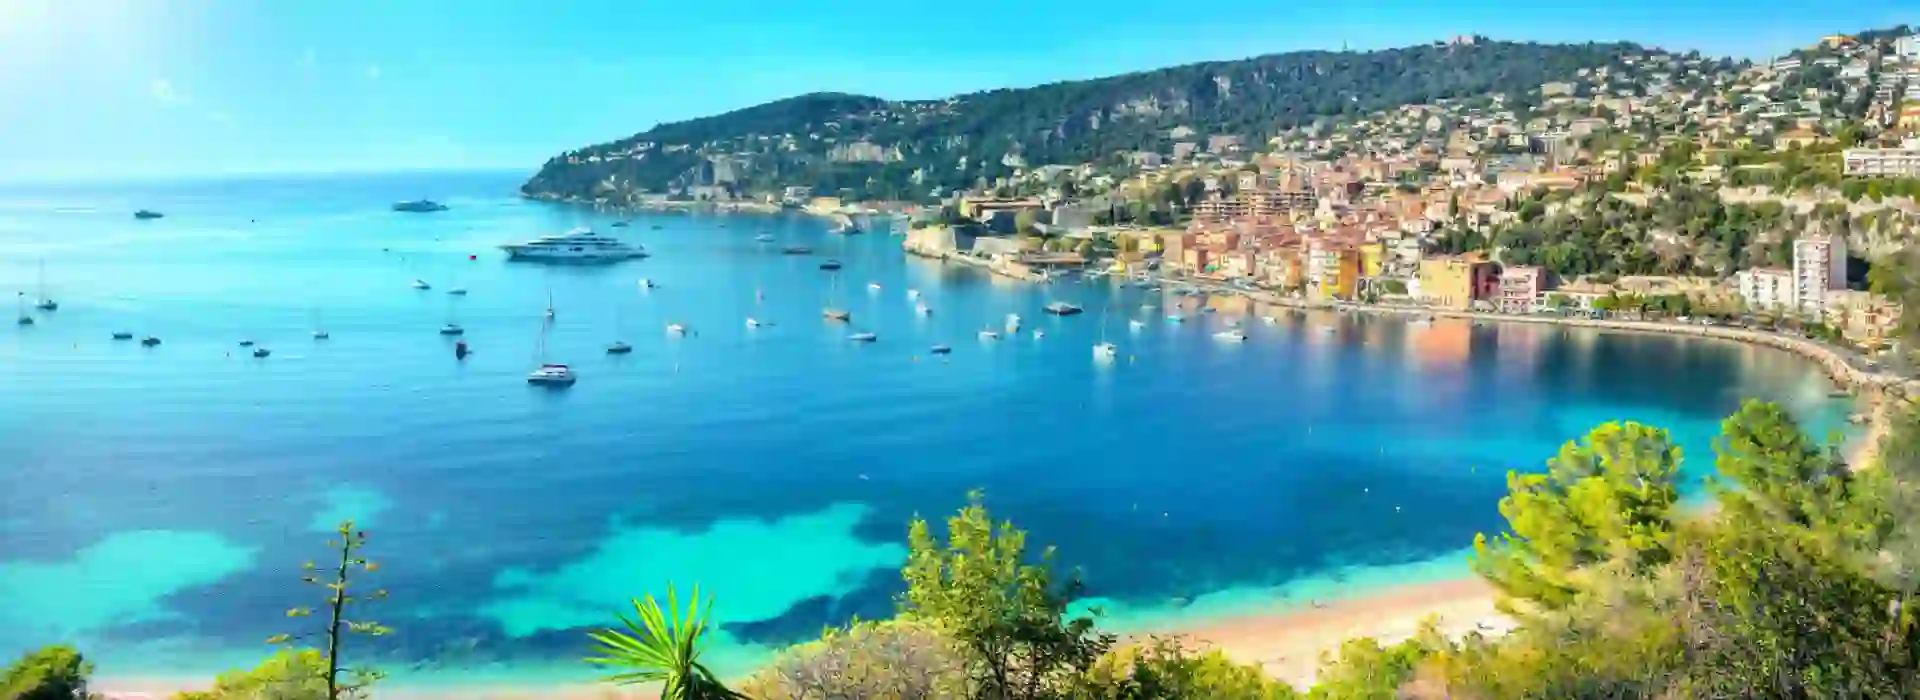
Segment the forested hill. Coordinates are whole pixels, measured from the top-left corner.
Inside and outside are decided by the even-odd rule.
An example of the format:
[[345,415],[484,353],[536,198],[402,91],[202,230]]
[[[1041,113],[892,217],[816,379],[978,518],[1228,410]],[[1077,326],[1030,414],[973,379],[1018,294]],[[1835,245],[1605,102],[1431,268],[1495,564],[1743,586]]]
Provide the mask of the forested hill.
[[973,93],[941,100],[897,101],[843,94],[809,94],[705,118],[660,125],[630,137],[565,153],[550,160],[522,189],[526,196],[618,200],[638,194],[712,184],[754,193],[794,184],[864,198],[904,198],[991,181],[1020,167],[1105,161],[1124,151],[1172,152],[1175,142],[1189,141],[1204,149],[1210,136],[1236,136],[1249,147],[1259,147],[1273,131],[1311,121],[1445,98],[1501,93],[1520,103],[1537,99],[1540,85],[1650,51],[1633,44],[1548,45],[1478,40],[1472,43],[1436,44],[1368,52],[1308,51],[1188,65],[1097,79]]

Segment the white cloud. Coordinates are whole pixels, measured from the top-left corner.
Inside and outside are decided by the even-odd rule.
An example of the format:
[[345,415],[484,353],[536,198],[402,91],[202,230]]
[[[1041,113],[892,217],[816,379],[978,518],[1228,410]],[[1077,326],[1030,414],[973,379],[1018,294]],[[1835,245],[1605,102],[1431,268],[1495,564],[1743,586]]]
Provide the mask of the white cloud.
[[190,100],[187,96],[181,93],[167,79],[155,79],[150,83],[149,92],[154,99],[165,105],[172,106],[187,104]]
[[382,74],[382,70],[380,66],[376,64],[371,64],[366,69],[366,75],[369,80],[379,80]]

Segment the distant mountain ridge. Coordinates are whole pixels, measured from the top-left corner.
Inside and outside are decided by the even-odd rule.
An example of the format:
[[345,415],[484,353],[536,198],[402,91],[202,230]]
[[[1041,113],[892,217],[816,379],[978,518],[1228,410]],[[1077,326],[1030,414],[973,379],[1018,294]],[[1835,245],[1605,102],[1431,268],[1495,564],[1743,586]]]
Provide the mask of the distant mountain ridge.
[[1544,83],[1570,78],[1581,70],[1616,64],[1626,56],[1662,53],[1633,43],[1545,44],[1493,41],[1477,37],[1470,41],[1361,52],[1306,51],[1186,65],[1101,78],[971,93],[941,100],[903,101],[836,93],[807,94],[707,117],[659,125],[633,136],[564,153],[548,161],[521,189],[527,197],[623,201],[642,193],[719,186],[735,192],[766,192],[793,185],[860,198],[905,199],[971,186],[1040,165],[1105,162],[1119,152],[1168,151],[1183,140],[1204,151],[1210,137],[1227,137],[1254,149],[1279,129],[1413,103],[1497,93],[1522,103]]

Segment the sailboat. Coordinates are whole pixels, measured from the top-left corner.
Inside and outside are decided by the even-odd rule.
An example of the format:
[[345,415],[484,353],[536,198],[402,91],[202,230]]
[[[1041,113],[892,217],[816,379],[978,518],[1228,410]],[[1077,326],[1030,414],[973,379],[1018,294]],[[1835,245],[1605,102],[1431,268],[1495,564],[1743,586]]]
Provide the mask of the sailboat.
[[1101,323],[1101,341],[1094,345],[1092,350],[1094,359],[1099,360],[1112,360],[1117,354],[1117,346],[1107,340],[1108,328],[1108,314],[1111,304],[1103,305]]
[[551,291],[549,288],[548,293],[548,304],[544,313],[544,318],[548,321],[552,321],[556,318],[556,314]]
[[45,262],[43,258],[39,264],[39,299],[35,306],[39,310],[47,312],[56,311],[59,307],[58,303],[48,296],[46,289],[45,272]]
[[851,315],[849,311],[833,306],[834,301],[837,296],[837,285],[838,277],[836,273],[830,283],[828,306],[823,309],[823,317],[832,320],[844,322],[850,321]]
[[536,359],[539,363],[538,367],[528,375],[527,380],[529,384],[545,386],[552,388],[564,388],[573,385],[577,378],[569,366],[564,364],[547,362],[545,357],[546,335],[549,327],[543,323],[536,351]]
[[26,296],[24,292],[18,292],[19,306],[17,325],[24,326],[28,326],[33,325],[35,321],[28,313],[26,307]]
[[[627,354],[632,352],[632,346],[622,341],[616,339],[606,347],[606,353],[612,355]],[[621,326],[621,307],[617,300],[614,309],[614,325],[616,336]]]
[[313,327],[312,336],[315,340],[325,340],[330,338],[330,333],[321,325],[319,312],[317,309],[312,312],[312,323]]
[[455,305],[453,300],[449,299],[448,306],[447,321],[440,330],[439,334],[445,336],[458,336],[464,334],[464,329],[456,322],[455,315]]

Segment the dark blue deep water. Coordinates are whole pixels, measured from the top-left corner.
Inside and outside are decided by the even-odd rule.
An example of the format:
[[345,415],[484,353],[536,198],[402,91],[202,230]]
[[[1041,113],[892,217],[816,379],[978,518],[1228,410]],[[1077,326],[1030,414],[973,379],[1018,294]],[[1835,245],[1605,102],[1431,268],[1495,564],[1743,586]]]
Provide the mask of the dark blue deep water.
[[[1119,629],[1145,628],[1460,574],[1473,533],[1497,528],[1505,470],[1539,468],[1561,443],[1606,420],[1633,419],[1669,427],[1685,447],[1693,483],[1709,468],[1716,423],[1748,395],[1783,400],[1823,433],[1845,413],[1813,366],[1776,351],[1708,341],[1444,321],[1426,329],[1387,319],[1221,307],[1181,325],[1166,323],[1159,295],[1089,283],[1033,287],[905,256],[886,234],[840,237],[805,216],[640,216],[624,229],[589,209],[516,200],[517,173],[232,181],[0,190],[0,290],[39,295],[38,266],[61,309],[0,333],[0,654],[58,640],[82,643],[107,675],[196,675],[258,660],[264,637],[290,629],[281,611],[317,598],[297,582],[300,562],[324,556],[325,530],[348,517],[370,529],[380,583],[393,592],[376,616],[399,630],[380,657],[427,680],[482,674],[585,678],[583,628],[607,622],[629,596],[697,583],[717,597],[725,667],[738,668],[829,623],[888,614],[910,517],[949,515],[972,489],[1082,572]],[[508,264],[493,246],[582,225],[644,243],[656,256],[611,268]],[[582,379],[567,392],[530,389],[522,377],[542,359],[572,363]],[[818,313],[828,303],[847,308],[880,342],[856,345]],[[460,364],[436,329],[453,317],[477,353]],[[390,202],[427,195],[451,205],[440,214],[394,214]],[[993,343],[975,336],[1016,311],[1029,330]],[[1040,307],[1058,297],[1087,307],[1080,317],[1051,318]],[[1232,318],[1250,321],[1244,345],[1211,338]],[[1102,329],[1122,350],[1111,366],[1091,360]],[[109,340],[116,329],[162,337],[156,349]],[[779,256],[778,245],[811,244],[814,258]],[[918,289],[935,314],[916,315],[907,290]],[[262,360],[236,346],[245,338],[273,350]],[[824,256],[846,262],[837,278],[816,268]],[[636,346],[628,357],[602,353],[617,338]],[[664,333],[670,321],[695,329],[683,340]],[[133,221],[141,207],[165,211],[163,220]],[[948,359],[926,353],[941,341],[955,346]],[[558,318],[542,329],[549,296]],[[776,325],[748,330],[749,315]]]

